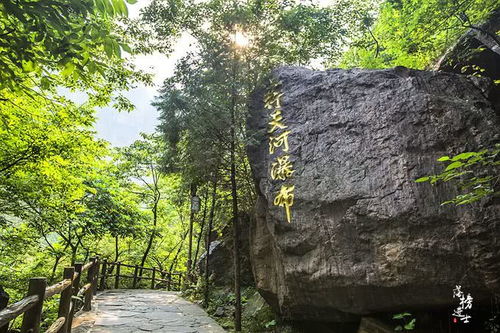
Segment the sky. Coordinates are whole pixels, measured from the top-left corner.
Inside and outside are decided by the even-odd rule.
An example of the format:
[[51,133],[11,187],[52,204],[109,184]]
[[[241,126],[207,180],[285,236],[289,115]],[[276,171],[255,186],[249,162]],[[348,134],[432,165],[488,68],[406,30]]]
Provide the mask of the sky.
[[[175,46],[174,51],[169,57],[157,53],[149,55],[136,56],[134,62],[137,68],[146,72],[154,74],[154,86],[147,86],[140,84],[136,88],[126,92],[124,94],[137,108],[131,112],[119,112],[110,107],[99,109],[97,113],[97,120],[95,127],[97,133],[96,136],[106,140],[116,147],[125,146],[129,145],[140,138],[140,132],[150,133],[154,132],[155,128],[158,124],[158,113],[151,103],[156,95],[164,80],[173,74],[175,63],[187,53],[193,40],[189,35],[184,35],[180,37]],[[146,6],[152,0],[140,0],[134,5],[129,5],[129,17],[134,18],[138,17],[140,9]]]
[[[151,104],[159,89],[165,79],[173,74],[176,62],[192,49],[190,45],[194,43],[194,39],[191,36],[184,34],[178,40],[174,48],[174,52],[168,57],[159,53],[148,55],[135,56],[134,63],[138,69],[154,74],[154,86],[139,85],[135,88],[123,94],[137,107],[133,112],[119,112],[110,107],[102,108],[97,111],[97,119],[95,127],[97,133],[96,136],[110,142],[113,146],[118,147],[129,145],[140,138],[140,132],[149,133],[154,132],[156,127],[159,123],[158,118],[159,114]],[[149,4],[152,0],[139,0],[136,4],[128,6],[130,18],[138,18],[141,9]],[[329,4],[332,0],[316,0],[318,4],[325,6]]]

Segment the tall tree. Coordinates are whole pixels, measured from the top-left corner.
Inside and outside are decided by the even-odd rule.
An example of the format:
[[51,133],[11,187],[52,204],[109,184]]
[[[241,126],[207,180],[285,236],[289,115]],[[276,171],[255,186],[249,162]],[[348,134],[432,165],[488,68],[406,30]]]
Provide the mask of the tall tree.
[[[183,169],[188,179],[210,179],[210,175],[217,174],[221,188],[229,191],[232,201],[227,209],[231,212],[234,236],[234,288],[236,299],[235,330],[241,330],[239,215],[241,210],[248,211],[253,206],[254,188],[251,181],[245,150],[245,145],[255,133],[246,133],[247,100],[251,91],[268,76],[270,69],[281,64],[307,64],[318,58],[327,58],[338,54],[349,35],[350,27],[354,32],[362,17],[357,11],[364,6],[362,1],[340,1],[333,7],[323,8],[313,4],[277,0],[267,1],[224,1],[214,0],[201,3],[191,3],[187,6],[175,6],[173,1],[157,1],[144,11],[143,20],[160,34],[165,27],[175,27],[192,35],[197,40],[197,50],[177,63],[175,75],[166,81],[154,105],[160,110],[162,122],[160,128],[167,142],[176,148],[170,150],[166,160],[168,165]],[[198,24],[192,19],[201,16],[206,19]],[[179,11],[173,16],[173,6]]]
[[152,226],[149,234],[148,241],[140,262],[140,266],[144,266],[151,250],[158,231],[157,229],[159,217],[159,205],[162,195],[160,182],[162,177],[160,170],[160,162],[162,147],[161,142],[153,135],[142,134],[143,139],[136,141],[128,147],[118,149],[122,156],[119,162],[119,166],[133,181],[137,181],[140,185],[138,194],[143,197],[143,202],[148,205],[152,215]]
[[[435,63],[447,48],[454,44],[459,36],[467,30],[489,17],[494,10],[499,8],[500,4],[499,0],[477,0],[465,1],[443,0],[430,0],[423,2],[408,0],[399,0],[395,1],[379,1],[374,10],[365,13],[365,17],[361,25],[363,34],[357,38],[352,39],[350,48],[342,56],[340,67],[385,68],[397,66],[404,66],[417,69],[423,69]],[[336,63],[338,59],[332,59],[331,64]]]

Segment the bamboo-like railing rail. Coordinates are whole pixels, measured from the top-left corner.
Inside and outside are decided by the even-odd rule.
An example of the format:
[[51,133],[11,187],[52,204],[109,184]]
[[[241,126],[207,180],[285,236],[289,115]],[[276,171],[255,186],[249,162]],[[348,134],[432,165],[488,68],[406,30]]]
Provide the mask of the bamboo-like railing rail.
[[[0,309],[0,333],[6,333],[10,322],[23,314],[21,329],[21,333],[39,333],[43,306],[44,301],[60,293],[58,313],[58,318],[44,333],[70,333],[73,320],[79,300],[83,299],[82,311],[90,311],[92,307],[92,301],[98,290],[107,289],[107,278],[114,277],[114,288],[118,289],[124,282],[120,283],[120,278],[127,278],[132,279],[132,288],[137,288],[141,280],[151,280],[150,288],[154,290],[157,286],[156,282],[164,283],[167,290],[180,290],[182,283],[182,273],[170,273],[159,269],[125,264],[118,262],[109,262],[105,260],[101,263],[96,256],[86,264],[77,263],[74,267],[65,267],[63,274],[63,280],[51,286],[47,286],[46,277],[30,278],[27,296],[19,301]],[[133,275],[127,275],[121,274],[121,267],[131,268],[135,269]],[[140,276],[143,271],[151,271],[151,276]],[[82,275],[87,272],[85,284],[81,285]],[[114,274],[108,274],[108,268],[116,268]],[[168,279],[157,278],[156,273],[160,274]]]

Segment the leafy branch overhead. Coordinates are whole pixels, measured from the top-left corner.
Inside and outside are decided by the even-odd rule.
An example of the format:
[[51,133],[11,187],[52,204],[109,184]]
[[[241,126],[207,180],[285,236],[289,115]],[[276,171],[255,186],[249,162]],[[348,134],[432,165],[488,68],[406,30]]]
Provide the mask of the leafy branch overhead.
[[[92,94],[104,96],[116,88],[125,89],[134,81],[148,79],[141,74],[134,72],[130,64],[122,58],[122,51],[133,52],[128,45],[128,38],[121,31],[118,21],[125,19],[128,13],[127,6],[124,0],[82,0],[76,1],[56,0],[52,1],[32,0],[4,0],[0,4],[0,98],[7,99],[4,91],[21,92],[32,96],[39,93],[37,89],[53,92],[56,87],[89,90]],[[129,82],[119,79],[126,76],[130,78]],[[109,96],[104,99],[109,101]]]
[[443,156],[436,160],[446,165],[444,171],[438,174],[418,178],[415,182],[428,182],[434,185],[441,182],[456,181],[461,192],[463,193],[450,200],[443,202],[443,205],[452,203],[458,205],[468,204],[482,199],[489,196],[498,196],[500,192],[498,190],[500,177],[499,169],[500,163],[500,143],[493,148],[484,150],[477,152],[466,152],[453,156]]
[[[380,1],[380,11],[367,11],[362,26],[364,31],[360,38],[354,38],[351,42],[351,47],[343,53],[340,63],[340,67],[386,68],[401,66],[418,69],[423,69],[432,67],[447,49],[452,46],[463,33],[473,25],[480,23],[489,17],[499,5],[498,0],[472,0],[468,1],[436,0],[417,1],[409,0],[392,0],[390,1]],[[467,17],[466,24],[462,18]]]

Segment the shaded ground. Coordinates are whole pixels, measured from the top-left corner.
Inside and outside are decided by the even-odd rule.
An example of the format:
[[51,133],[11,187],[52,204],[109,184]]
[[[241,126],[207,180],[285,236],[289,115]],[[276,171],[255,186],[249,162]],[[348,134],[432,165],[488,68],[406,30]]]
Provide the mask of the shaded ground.
[[94,311],[86,313],[75,319],[76,328],[73,332],[112,333],[158,332],[181,333],[224,333],[225,331],[198,306],[181,298],[178,293],[154,290],[128,290],[112,290],[104,292],[96,297]]

